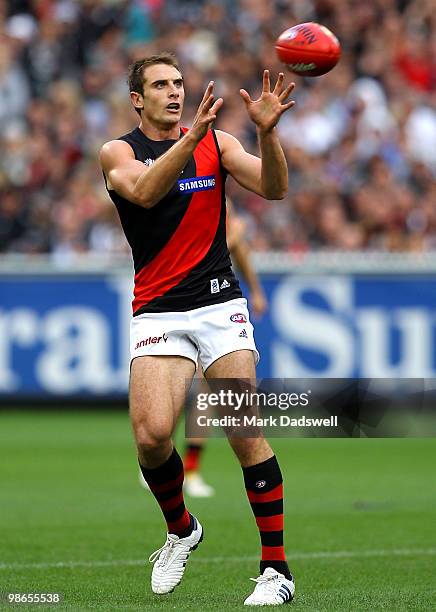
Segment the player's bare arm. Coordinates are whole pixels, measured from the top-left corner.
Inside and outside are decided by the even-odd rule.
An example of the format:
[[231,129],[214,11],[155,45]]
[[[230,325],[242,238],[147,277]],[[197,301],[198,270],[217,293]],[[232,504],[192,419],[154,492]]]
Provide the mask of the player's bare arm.
[[229,198],[227,201],[228,221],[227,228],[227,242],[231,257],[242,277],[247,285],[249,293],[249,302],[255,318],[260,318],[265,312],[267,308],[267,303],[265,295],[256,272],[251,262],[250,255],[250,250],[247,242],[244,237],[245,227],[244,221],[233,212],[233,208]]
[[252,310],[256,318],[260,318],[265,312],[267,308],[267,303],[264,292],[260,284],[259,279],[254,269],[250,259],[250,252],[246,239],[242,238],[235,243],[230,251],[232,259],[248,287],[249,295],[249,301]]
[[218,140],[222,154],[222,162],[227,171],[244,187],[268,199],[282,199],[286,195],[288,187],[288,172],[286,160],[277,133],[276,126],[282,115],[294,105],[294,101],[286,101],[295,86],[294,82],[284,87],[284,74],[280,73],[273,91],[271,91],[269,71],[265,69],[263,77],[263,86],[260,98],[253,101],[247,91],[241,89],[240,93],[245,103],[250,119],[256,124],[261,157],[259,158],[246,152],[238,140],[225,132],[217,131]]
[[200,104],[191,129],[173,146],[150,167],[145,167],[143,163],[135,159],[134,153],[129,144],[119,140],[110,141],[103,146],[100,152],[100,160],[102,168],[108,182],[108,188],[112,189],[130,201],[146,208],[151,208],[168,193],[187,163],[199,141],[204,137],[211,123],[216,119],[216,114],[224,101],[220,98],[214,102],[213,89],[214,84],[210,81]]

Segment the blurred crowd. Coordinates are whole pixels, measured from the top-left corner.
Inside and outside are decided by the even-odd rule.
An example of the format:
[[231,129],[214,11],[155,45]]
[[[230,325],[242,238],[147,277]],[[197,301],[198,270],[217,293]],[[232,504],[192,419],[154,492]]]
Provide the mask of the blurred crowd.
[[285,29],[303,21],[317,21],[329,27],[341,40],[342,58],[334,70],[321,78],[302,78],[287,74],[295,83],[295,107],[282,118],[279,130],[289,164],[290,194],[281,202],[268,202],[247,192],[229,179],[228,192],[246,225],[246,236],[255,251],[304,251],[316,249],[407,251],[436,249],[436,16],[433,0],[115,0],[0,0],[0,252],[51,253],[54,258],[67,259],[78,253],[123,253],[128,251],[115,211],[106,194],[97,158],[101,143],[134,129],[138,115],[131,109],[125,73],[130,61],[164,50],[171,50],[179,57],[187,91],[184,124],[189,126],[208,80],[216,80],[216,92],[225,102],[215,126],[238,137],[249,152],[257,153],[256,134],[238,92],[242,86],[254,97],[260,92],[262,70],[268,66],[274,75],[283,68],[275,57],[274,40]]

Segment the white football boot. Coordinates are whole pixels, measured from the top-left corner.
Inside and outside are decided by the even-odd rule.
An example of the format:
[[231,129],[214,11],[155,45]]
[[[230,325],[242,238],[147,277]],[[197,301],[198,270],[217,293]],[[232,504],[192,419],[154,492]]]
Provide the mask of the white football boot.
[[212,497],[215,493],[214,488],[206,483],[203,478],[198,472],[194,472],[190,473],[189,472],[185,475],[184,486],[183,484],[184,490],[189,496],[199,498],[205,498]]
[[257,583],[253,593],[244,601],[244,605],[260,606],[273,605],[280,605],[292,601],[295,591],[295,586],[294,581],[286,578],[283,574],[279,573],[271,567],[266,567],[262,575],[257,578],[250,578]]
[[166,541],[162,547],[151,554],[149,558],[150,562],[154,563],[151,581],[152,591],[157,594],[164,594],[172,592],[177,585],[181,582],[190,553],[197,548],[203,538],[203,529],[201,525],[194,516],[194,528],[191,534],[183,539],[174,534],[168,533]]

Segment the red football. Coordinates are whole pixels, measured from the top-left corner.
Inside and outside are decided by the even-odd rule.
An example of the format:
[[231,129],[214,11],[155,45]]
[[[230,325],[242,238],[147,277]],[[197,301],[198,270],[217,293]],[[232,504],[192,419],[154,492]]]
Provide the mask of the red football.
[[327,73],[337,64],[341,53],[340,43],[334,34],[324,26],[313,22],[308,22],[293,26],[282,33],[276,41],[275,48],[280,61],[287,65],[290,71],[303,76],[318,76]]

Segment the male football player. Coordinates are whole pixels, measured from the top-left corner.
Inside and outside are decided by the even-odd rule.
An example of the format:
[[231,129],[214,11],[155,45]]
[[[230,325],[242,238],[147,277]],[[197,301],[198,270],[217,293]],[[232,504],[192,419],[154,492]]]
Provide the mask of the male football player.
[[[294,85],[284,86],[284,76],[281,72],[272,91],[268,70],[264,71],[261,97],[254,101],[245,90],[239,90],[248,115],[257,128],[260,157],[250,155],[233,135],[211,128],[224,99],[213,100],[214,82],[209,82],[190,130],[181,126],[184,97],[184,82],[175,57],[168,53],[135,61],[129,72],[130,98],[140,117],[140,125],[131,132],[105,144],[101,150],[100,159],[108,191],[118,210],[127,239],[131,245],[135,269],[135,284],[131,333],[130,414],[141,470],[164,515],[168,532],[165,544],[149,558],[154,564],[152,575],[152,591],[159,594],[169,593],[181,582],[189,555],[203,540],[203,529],[198,519],[187,511],[183,496],[183,464],[172,442],[172,435],[186,397],[185,379],[192,379],[198,361],[207,379],[255,379],[255,364],[259,358],[246,304],[231,268],[226,239],[225,177],[229,174],[244,187],[267,199],[281,199],[287,194],[288,174],[286,160],[275,128],[279,119],[294,103],[288,99]],[[259,529],[262,548],[260,571],[254,591],[244,602],[248,605],[278,605],[292,600],[295,588],[285,557],[283,542],[283,490],[282,477],[277,459],[265,438],[233,436],[228,439],[242,467],[246,491]]]

